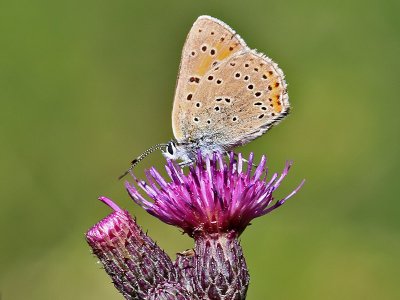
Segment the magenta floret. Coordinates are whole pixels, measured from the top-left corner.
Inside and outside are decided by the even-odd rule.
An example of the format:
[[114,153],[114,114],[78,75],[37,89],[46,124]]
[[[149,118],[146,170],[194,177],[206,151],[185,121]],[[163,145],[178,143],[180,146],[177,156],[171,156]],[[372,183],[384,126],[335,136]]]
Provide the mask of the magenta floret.
[[292,163],[287,161],[284,169],[280,175],[276,173],[267,179],[268,171],[266,164],[266,157],[263,156],[254,171],[253,154],[250,154],[247,162],[239,153],[236,159],[234,153],[230,153],[229,159],[225,160],[222,154],[215,153],[212,157],[204,158],[199,154],[197,163],[189,168],[189,173],[185,174],[182,168],[172,161],[167,161],[166,170],[171,181],[167,182],[154,167],[146,172],[147,182],[138,179],[131,173],[136,183],[153,201],[146,200],[139,192],[136,186],[127,182],[126,187],[132,199],[150,213],[164,222],[181,228],[192,237],[197,234],[236,231],[239,235],[248,225],[252,219],[265,215],[281,205],[298,191],[304,181],[291,193],[282,199],[275,201],[273,194],[287,174]]

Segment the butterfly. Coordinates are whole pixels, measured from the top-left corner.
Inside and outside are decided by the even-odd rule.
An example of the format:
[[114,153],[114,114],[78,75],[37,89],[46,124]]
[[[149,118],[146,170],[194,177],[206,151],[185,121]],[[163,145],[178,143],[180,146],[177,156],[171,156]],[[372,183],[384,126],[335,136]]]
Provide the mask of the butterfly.
[[194,23],[188,35],[184,45],[178,75],[172,113],[172,126],[174,139],[165,144],[157,144],[132,161],[131,166],[120,178],[124,176],[140,161],[150,153],[158,149],[162,149],[162,153],[167,159],[180,160],[180,166],[189,165],[195,162],[199,151],[204,156],[217,152],[225,153],[238,146],[243,145],[262,135],[286,116],[290,109],[286,84],[283,73],[276,63],[263,54],[249,48],[241,37],[227,25],[218,19],[208,16],[200,16]]

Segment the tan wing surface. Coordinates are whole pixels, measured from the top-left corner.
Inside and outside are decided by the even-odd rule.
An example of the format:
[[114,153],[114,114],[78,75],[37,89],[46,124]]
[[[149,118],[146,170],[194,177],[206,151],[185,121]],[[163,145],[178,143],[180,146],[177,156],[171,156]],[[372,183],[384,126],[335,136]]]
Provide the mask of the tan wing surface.
[[193,106],[193,96],[204,81],[204,76],[211,68],[216,67],[222,62],[228,59],[234,54],[247,48],[245,43],[228,25],[217,19],[207,16],[201,16],[194,23],[188,35],[183,49],[181,61],[174,100],[172,115],[172,125],[175,138],[179,141],[184,141],[188,139],[188,135],[187,128],[185,127],[188,109]]
[[233,146],[247,143],[264,133],[274,124],[281,120],[289,111],[289,102],[283,73],[275,63],[267,57],[252,50],[245,50],[236,54],[210,70],[199,84],[191,100],[186,103],[187,108],[185,118],[180,120],[180,127],[188,130],[183,134],[195,139],[212,137],[208,140],[216,140],[227,149]]

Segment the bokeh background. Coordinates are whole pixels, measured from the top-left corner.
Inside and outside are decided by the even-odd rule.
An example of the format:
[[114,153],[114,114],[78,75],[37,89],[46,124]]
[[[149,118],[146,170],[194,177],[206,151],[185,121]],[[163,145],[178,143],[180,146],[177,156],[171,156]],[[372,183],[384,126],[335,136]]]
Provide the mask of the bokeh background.
[[[244,153],[268,154],[272,171],[281,171],[287,158],[296,161],[278,196],[283,196],[305,178],[306,185],[288,204],[268,216],[255,220],[241,238],[251,275],[248,299],[400,299],[400,264],[399,139],[400,2],[395,0],[283,1],[125,1],[54,1],[0,1],[0,177],[1,191],[0,210],[0,292],[3,299],[122,299],[92,255],[84,239],[85,231],[111,211],[95,199],[101,194],[110,197],[137,217],[139,224],[171,255],[191,247],[192,241],[176,229],[163,224],[132,203],[117,177],[129,164],[131,159],[153,144],[169,140],[172,136],[170,114],[182,45],[193,21],[200,15],[209,14],[228,23],[253,47],[265,53],[279,63],[286,75],[293,111],[286,120],[261,138],[240,149]],[[157,152],[137,167],[137,175],[151,165],[162,167],[163,159]]]

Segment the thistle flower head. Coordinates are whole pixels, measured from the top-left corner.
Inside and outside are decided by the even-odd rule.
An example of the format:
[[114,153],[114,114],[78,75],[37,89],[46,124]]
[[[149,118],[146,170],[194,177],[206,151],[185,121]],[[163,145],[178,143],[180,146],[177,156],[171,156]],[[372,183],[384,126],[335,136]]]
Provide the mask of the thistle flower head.
[[303,182],[291,193],[282,199],[275,201],[273,194],[288,173],[292,162],[288,162],[280,175],[276,173],[269,178],[266,163],[266,159],[264,155],[253,172],[253,154],[250,154],[247,162],[239,152],[237,159],[232,151],[227,162],[222,154],[214,153],[212,157],[204,157],[199,153],[196,165],[190,166],[188,174],[185,174],[182,168],[176,165],[173,161],[167,160],[166,168],[170,181],[166,181],[154,167],[146,171],[147,182],[138,179],[131,173],[136,183],[153,201],[146,200],[139,192],[136,186],[127,182],[126,187],[132,199],[150,213],[164,222],[179,227],[191,236],[235,231],[239,236],[248,225],[252,219],[265,215],[283,204],[289,198],[298,191]]
[[86,234],[86,239],[92,249],[94,254],[98,257],[104,268],[111,278],[116,288],[124,295],[125,299],[144,299],[149,293],[153,294],[153,286],[163,283],[175,282],[177,276],[172,261],[164,251],[156,245],[154,241],[143,232],[128,212],[121,209],[111,200],[105,197],[98,198],[114,210],[111,214],[93,226]]

